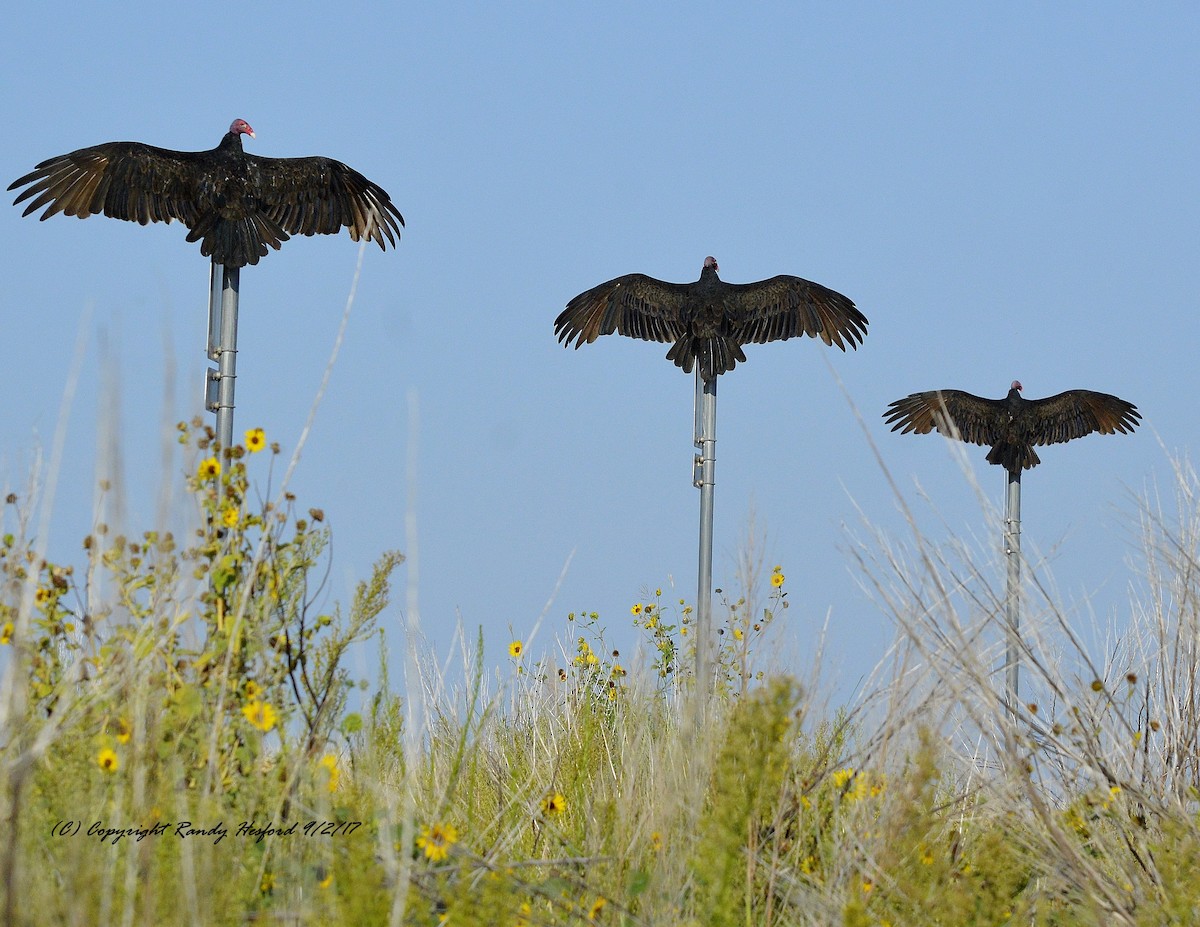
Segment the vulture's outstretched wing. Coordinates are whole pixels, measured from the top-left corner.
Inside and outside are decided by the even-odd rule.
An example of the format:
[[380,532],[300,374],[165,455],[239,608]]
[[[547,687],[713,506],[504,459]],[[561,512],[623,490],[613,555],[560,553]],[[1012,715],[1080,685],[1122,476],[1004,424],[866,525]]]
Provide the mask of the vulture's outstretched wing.
[[1095,432],[1104,434],[1127,433],[1134,429],[1141,417],[1134,405],[1113,395],[1081,389],[1075,389],[1042,399],[1029,401],[1025,408],[1032,421],[1028,434],[1031,443],[1037,445],[1061,443]]
[[731,334],[739,343],[762,343],[804,335],[821,338],[826,345],[835,345],[845,352],[847,342],[852,349],[862,342],[866,334],[868,320],[847,297],[821,285],[795,276],[780,275],[766,280],[745,284],[727,284],[727,302],[730,312]]
[[139,223],[179,220],[190,228],[195,220],[198,205],[205,197],[203,156],[210,153],[173,151],[135,142],[113,142],[82,149],[42,161],[34,170],[10,184],[9,191],[28,185],[14,200],[14,206],[32,198],[22,214],[27,216],[41,207],[47,207],[39,219],[44,220],[58,213],[83,218],[96,214]]
[[667,343],[674,342],[684,336],[688,322],[683,317],[683,308],[689,285],[669,283],[641,274],[628,274],[603,283],[574,297],[555,321],[555,330],[559,343],[567,344],[574,340],[574,347],[593,342],[601,335],[616,333],[645,340]]
[[884,416],[886,423],[891,424],[893,432],[925,434],[935,429],[941,434],[979,445],[993,445],[1002,439],[1009,414],[1005,401],[982,398],[960,390],[933,390],[913,394],[890,403]]
[[403,218],[384,190],[344,163],[324,157],[290,158],[270,158],[247,154],[246,159],[249,170],[249,191],[262,211],[288,233],[310,236],[316,234],[336,234],[346,227],[353,240],[373,240],[384,250],[388,242],[394,246],[404,223]]

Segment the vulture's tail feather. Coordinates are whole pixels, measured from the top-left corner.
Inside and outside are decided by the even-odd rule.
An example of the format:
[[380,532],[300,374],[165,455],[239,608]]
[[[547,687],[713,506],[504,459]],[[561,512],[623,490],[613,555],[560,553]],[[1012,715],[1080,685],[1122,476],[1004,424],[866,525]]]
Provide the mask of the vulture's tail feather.
[[188,242],[201,241],[201,253],[228,267],[239,267],[256,264],[260,258],[268,254],[268,246],[278,250],[290,236],[273,220],[261,213],[253,213],[239,219],[232,220],[217,216],[206,217],[191,228],[187,237]]
[[1011,473],[1018,474],[1024,469],[1031,469],[1040,463],[1040,459],[1032,446],[1028,444],[1005,442],[1000,442],[991,449],[987,456],[987,460],[990,464],[1002,466]]
[[685,335],[674,343],[666,356],[687,373],[691,372],[696,361],[699,362],[701,374],[705,381],[733,369],[738,362],[744,362],[746,358],[741,346],[734,338],[724,336],[702,337]]

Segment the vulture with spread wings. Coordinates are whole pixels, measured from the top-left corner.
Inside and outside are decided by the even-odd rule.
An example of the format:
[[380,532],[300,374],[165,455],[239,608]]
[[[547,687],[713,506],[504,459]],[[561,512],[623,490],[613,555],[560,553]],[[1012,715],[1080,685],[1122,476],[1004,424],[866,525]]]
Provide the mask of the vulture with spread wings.
[[894,432],[926,434],[935,429],[941,434],[979,445],[992,445],[986,460],[1017,475],[1041,462],[1033,446],[1061,443],[1095,432],[1107,434],[1132,432],[1141,417],[1136,406],[1113,395],[1081,389],[1067,391],[1044,399],[1028,400],[1021,396],[1022,384],[1014,380],[1006,398],[998,400],[985,399],[960,390],[938,390],[915,393],[891,403],[883,416]]
[[45,207],[41,220],[58,213],[83,218],[96,214],[141,223],[179,221],[189,229],[188,242],[201,242],[201,253],[232,269],[253,264],[292,235],[335,234],[347,228],[352,239],[374,240],[382,249],[395,244],[404,220],[383,189],[340,161],[322,157],[270,158],[244,153],[241,135],[256,136],[245,120],[237,119],[215,149],[197,152],[168,150],[136,142],[109,142],[48,159],[9,186],[9,191],[25,186],[13,205],[29,200],[23,216]]
[[665,282],[642,274],[627,274],[601,284],[573,298],[555,321],[555,334],[564,345],[574,340],[574,348],[612,333],[673,345],[665,356],[689,374],[697,363],[705,382],[747,360],[741,346],[807,335],[820,338],[828,345],[856,348],[865,336],[868,321],[849,298],[818,284],[787,274],[748,284],[732,284],[719,280],[717,262],[711,255],[705,259],[699,281],[683,284]]

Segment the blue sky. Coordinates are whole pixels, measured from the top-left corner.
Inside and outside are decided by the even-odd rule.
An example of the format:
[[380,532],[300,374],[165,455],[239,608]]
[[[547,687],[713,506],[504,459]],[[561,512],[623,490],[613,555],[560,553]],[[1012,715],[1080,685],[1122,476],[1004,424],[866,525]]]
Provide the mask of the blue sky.
[[[1091,438],[1047,450],[1024,484],[1025,541],[1047,553],[1065,599],[1119,616],[1139,575],[1132,497],[1159,483],[1170,497],[1170,456],[1190,454],[1195,431],[1200,93],[1195,60],[1200,18],[1194,5],[762,4],[208,4],[201,7],[130,2],[118,13],[93,5],[13,8],[5,35],[0,160],[7,183],[50,155],[124,138],[180,149],[211,148],[238,115],[258,131],[248,150],[268,156],[327,155],[347,162],[387,189],[409,223],[398,252],[369,251],[345,344],[293,487],[303,503],[323,507],[334,530],[332,593],[344,602],[380,550],[404,547],[410,394],[419,406],[416,484],[422,630],[445,653],[456,621],[484,629],[493,663],[512,634],[526,638],[571,557],[535,656],[571,610],[598,610],[619,641],[643,589],[670,585],[694,599],[698,495],[691,485],[692,380],[664,359],[667,347],[612,337],[570,352],[554,342],[552,321],[572,295],[623,272],[692,281],[709,253],[732,283],[796,273],[848,294],[872,322],[865,346],[845,356],[811,340],[748,347],[748,362],[719,382],[715,580],[728,588],[753,517],[769,565],[784,565],[791,604],[778,648],[783,660],[805,666],[827,617],[829,675],[848,687],[884,653],[892,630],[861,588],[846,553],[862,517],[898,537],[905,527],[863,430],[830,371],[840,377],[891,471],[933,538],[986,533],[974,491],[942,440],[889,434],[880,416],[890,399],[938,386],[998,397],[1019,377],[1031,398],[1087,386],[1135,401],[1145,418],[1134,437]],[[208,264],[178,227],[57,218],[41,223],[0,208],[7,400],[0,422],[0,481],[20,487],[36,446],[51,441],[76,337],[88,342],[50,536],[50,555],[71,560],[89,526],[99,422],[113,406],[99,386],[104,369],[116,373],[129,524],[153,524],[164,423],[192,416],[200,403]],[[260,425],[289,451],[295,444],[333,342],[358,252],[346,236],[293,240],[242,275],[237,429]],[[999,505],[1004,474],[968,449],[976,477]],[[385,622],[399,635],[406,577]]]

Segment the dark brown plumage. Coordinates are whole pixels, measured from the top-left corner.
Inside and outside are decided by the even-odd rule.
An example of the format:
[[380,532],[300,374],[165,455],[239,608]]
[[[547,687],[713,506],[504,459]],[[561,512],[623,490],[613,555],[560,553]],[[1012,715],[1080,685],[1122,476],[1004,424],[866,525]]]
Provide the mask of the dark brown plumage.
[[865,336],[868,320],[847,297],[816,283],[786,274],[748,284],[731,284],[719,280],[717,261],[707,256],[699,281],[685,284],[669,283],[640,274],[630,274],[608,281],[574,297],[554,323],[558,340],[566,345],[573,340],[575,348],[602,335],[616,333],[645,340],[673,344],[666,356],[687,373],[698,362],[705,381],[729,370],[746,359],[741,345],[779,340],[806,335],[820,338],[828,345],[856,348]]
[[243,152],[241,134],[255,135],[248,123],[238,118],[214,150],[194,152],[173,151],[135,142],[110,142],[46,160],[8,187],[10,191],[26,185],[13,205],[29,200],[23,216],[45,206],[41,221],[57,213],[82,218],[97,214],[140,223],[181,221],[189,230],[187,241],[201,241],[201,253],[230,268],[253,264],[294,234],[334,234],[347,227],[353,240],[374,240],[382,249],[398,240],[403,219],[383,189],[343,163],[323,157],[267,158]]
[[1141,417],[1136,406],[1113,395],[1080,389],[1067,391],[1044,399],[1026,400],[1019,394],[1023,386],[1015,380],[1007,396],[1001,400],[986,399],[958,390],[938,390],[916,393],[891,403],[883,416],[896,432],[925,434],[936,428],[939,433],[979,445],[992,445],[986,460],[1016,474],[1041,462],[1033,446],[1061,443],[1095,432],[1107,434],[1132,432]]

